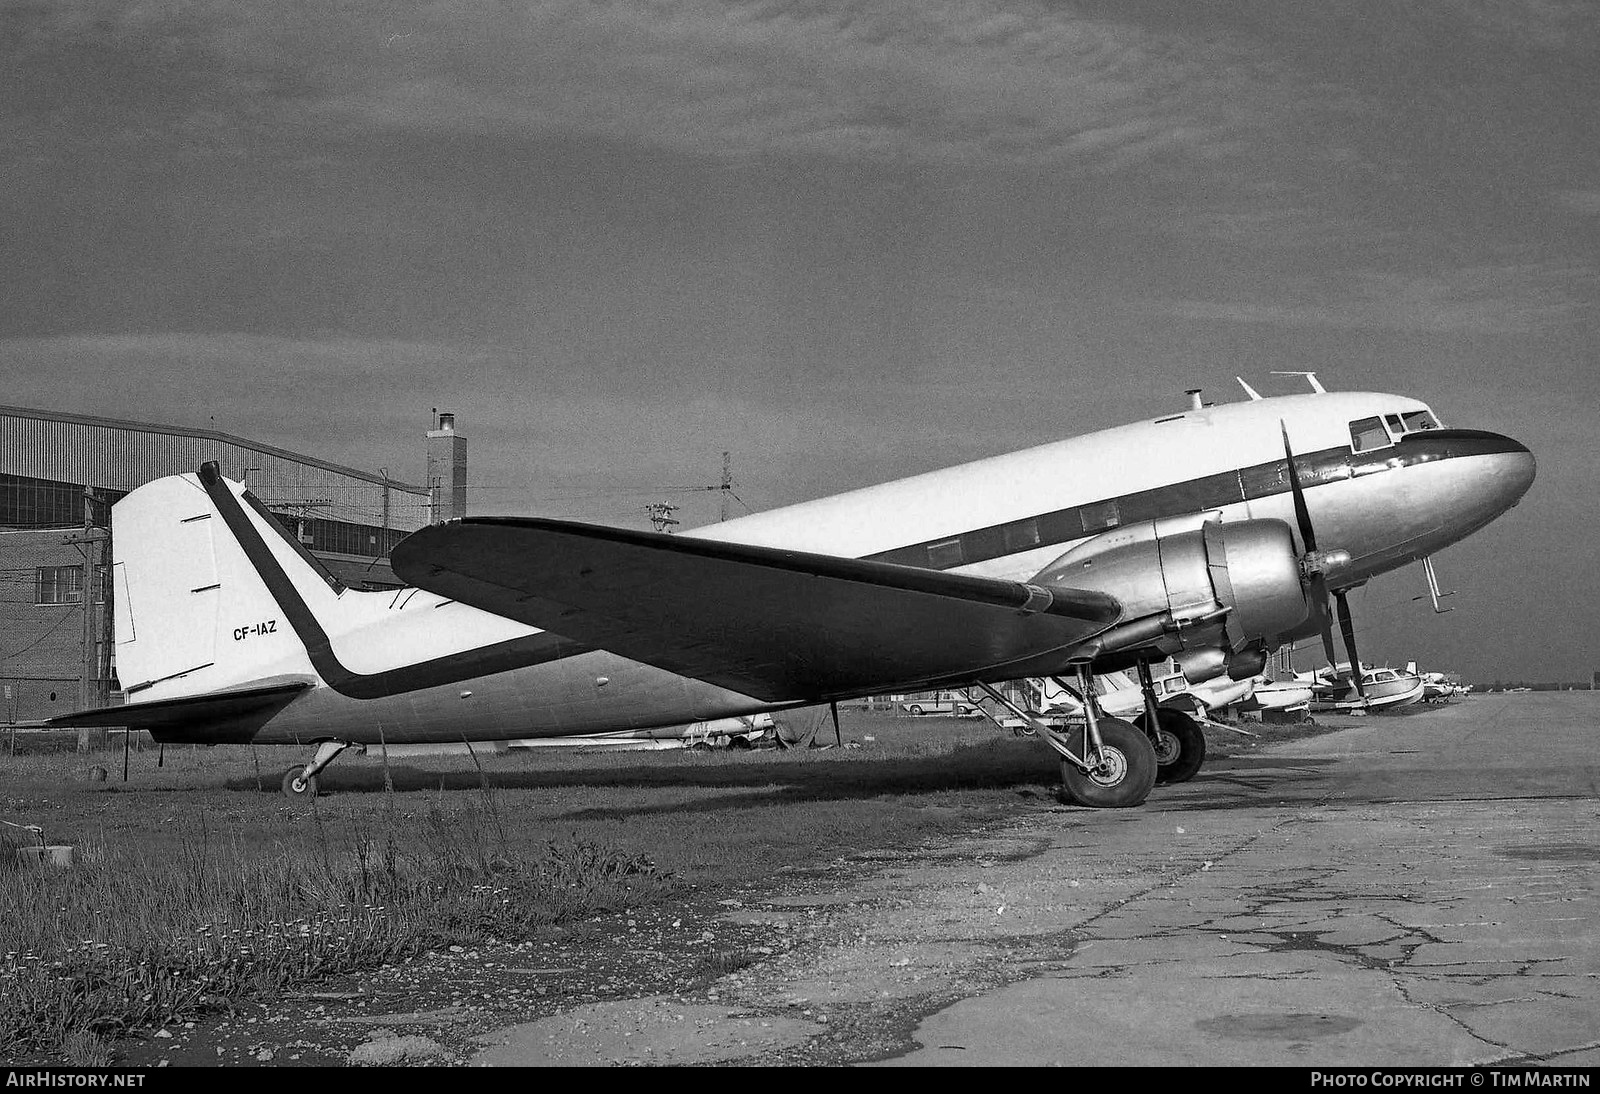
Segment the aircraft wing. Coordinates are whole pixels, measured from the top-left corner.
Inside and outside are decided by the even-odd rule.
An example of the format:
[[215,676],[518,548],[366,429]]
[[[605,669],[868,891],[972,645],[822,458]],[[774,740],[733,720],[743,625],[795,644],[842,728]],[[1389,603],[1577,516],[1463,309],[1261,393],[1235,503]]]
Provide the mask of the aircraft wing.
[[302,676],[207,694],[89,709],[47,719],[48,726],[63,728],[122,727],[134,729],[157,729],[215,722],[282,708],[297,695],[313,686],[315,681]]
[[471,518],[423,528],[392,551],[391,567],[405,582],[466,604],[765,701],[813,701],[882,692],[950,678],[1004,678],[1003,666],[1074,647],[1120,620],[1121,604],[1103,593],[1042,587],[884,563],[536,518]]

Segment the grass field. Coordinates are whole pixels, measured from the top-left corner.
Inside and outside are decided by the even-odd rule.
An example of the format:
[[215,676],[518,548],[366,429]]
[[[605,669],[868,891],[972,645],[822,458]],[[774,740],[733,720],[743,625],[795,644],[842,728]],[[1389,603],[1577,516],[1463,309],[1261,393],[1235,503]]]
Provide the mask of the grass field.
[[[602,752],[553,749],[395,760],[345,754],[324,772],[316,802],[293,802],[278,793],[280,776],[310,750],[268,747],[173,748],[132,754],[129,781],[122,782],[122,751],[6,756],[1,839],[13,847],[34,840],[73,847],[78,863],[67,870],[22,867],[9,847],[0,852],[0,1059],[104,1063],[115,1036],[130,1028],[157,1025],[443,945],[492,938],[525,939],[579,917],[770,876],[776,869],[822,863],[850,850],[905,846],[1051,802],[1059,768],[1043,743],[1003,735],[986,721],[844,711],[844,747],[738,752]],[[823,745],[835,740],[824,710],[788,714]]]

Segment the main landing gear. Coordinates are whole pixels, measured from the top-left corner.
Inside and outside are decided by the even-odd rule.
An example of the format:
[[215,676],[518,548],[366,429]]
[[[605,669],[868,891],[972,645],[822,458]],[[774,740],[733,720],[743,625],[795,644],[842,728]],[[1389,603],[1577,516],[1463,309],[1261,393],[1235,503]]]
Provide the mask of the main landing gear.
[[[1064,753],[1061,768],[1065,796],[1074,803],[1095,808],[1120,808],[1142,804],[1156,781],[1157,766],[1154,751],[1146,735],[1130,723],[1111,717],[1088,714],[1083,730],[1070,733],[1082,740],[1082,755],[1091,762],[1083,764]],[[1096,704],[1090,703],[1085,708],[1087,714]],[[1099,738],[1097,748],[1093,744],[1095,736]]]
[[284,775],[281,785],[282,792],[292,799],[310,800],[316,797],[318,784],[317,775],[342,752],[351,747],[364,752],[364,746],[342,741],[324,741],[319,743],[312,759],[308,764],[291,767]]
[[1084,725],[1059,728],[1033,717],[988,684],[979,684],[987,694],[1022,719],[1061,756],[1064,798],[1073,803],[1096,808],[1123,808],[1141,805],[1155,783],[1157,770],[1155,754],[1148,737],[1131,723],[1104,715],[1094,697],[1092,678],[1088,665],[1077,666],[1078,687],[1074,690],[1083,702]]
[[1157,782],[1172,783],[1187,781],[1198,772],[1205,759],[1206,745],[1202,728],[1191,716],[1175,709],[1158,707],[1151,673],[1148,662],[1139,661],[1138,674],[1144,699],[1145,711],[1133,724],[1149,736],[1157,762]]
[[1135,726],[1150,737],[1158,765],[1157,783],[1175,783],[1187,781],[1198,772],[1205,759],[1206,747],[1202,728],[1194,718],[1180,710],[1160,707],[1157,711],[1157,731],[1151,735],[1148,728],[1150,723],[1148,713],[1135,719]]

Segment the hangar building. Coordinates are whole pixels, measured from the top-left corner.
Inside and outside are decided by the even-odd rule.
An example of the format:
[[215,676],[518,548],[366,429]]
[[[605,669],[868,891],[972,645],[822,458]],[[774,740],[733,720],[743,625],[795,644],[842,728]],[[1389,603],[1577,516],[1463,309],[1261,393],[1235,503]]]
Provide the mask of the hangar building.
[[[35,720],[117,700],[112,600],[103,594],[116,559],[110,505],[140,484],[167,475],[195,471],[203,462],[216,460],[225,476],[243,482],[336,576],[355,589],[399,586],[385,559],[396,542],[433,520],[465,515],[465,440],[454,432],[454,415],[437,415],[426,440],[429,489],[214,431],[0,406],[0,723]],[[85,584],[95,588],[86,604]]]

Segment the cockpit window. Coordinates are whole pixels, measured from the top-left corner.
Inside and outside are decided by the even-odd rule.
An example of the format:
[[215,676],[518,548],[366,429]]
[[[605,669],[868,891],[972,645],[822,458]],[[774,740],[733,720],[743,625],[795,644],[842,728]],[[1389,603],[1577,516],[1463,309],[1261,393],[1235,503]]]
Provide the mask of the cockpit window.
[[1419,410],[1404,414],[1402,418],[1407,432],[1436,429],[1441,428],[1440,424],[1430,411],[1424,410]]
[[1368,451],[1393,444],[1387,429],[1380,418],[1373,417],[1354,421],[1350,425],[1352,449],[1356,452]]

